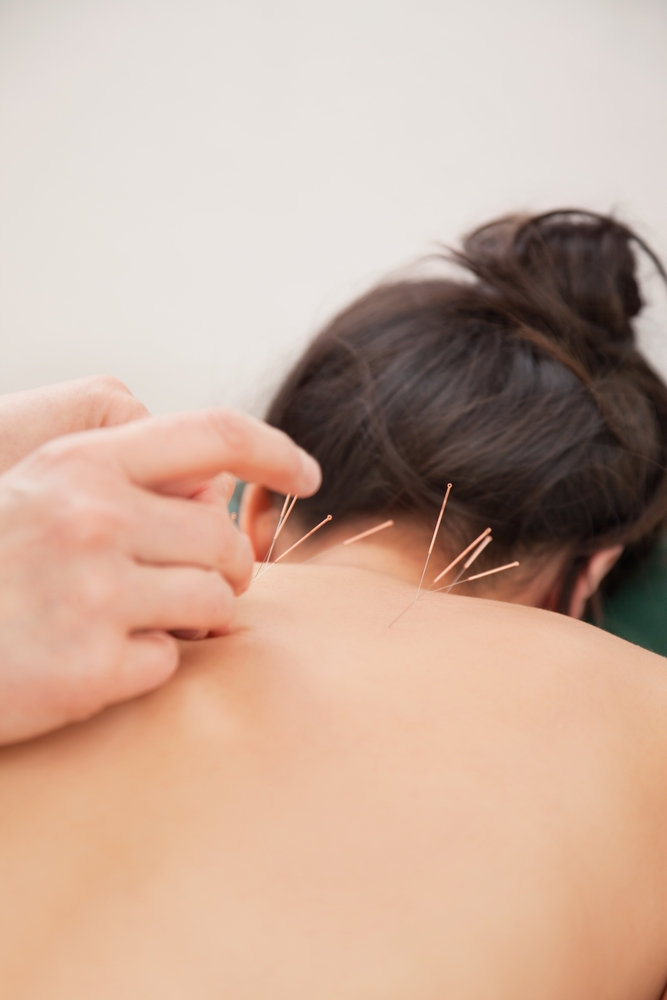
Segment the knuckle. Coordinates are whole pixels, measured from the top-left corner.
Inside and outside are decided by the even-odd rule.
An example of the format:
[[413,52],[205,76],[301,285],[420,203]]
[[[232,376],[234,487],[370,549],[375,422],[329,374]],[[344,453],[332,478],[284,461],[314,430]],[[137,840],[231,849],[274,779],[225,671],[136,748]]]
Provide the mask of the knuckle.
[[66,503],[60,502],[55,517],[55,529],[61,541],[70,548],[92,550],[107,549],[121,540],[126,526],[121,512],[106,502],[88,496],[80,497],[74,495]]
[[80,577],[76,597],[76,601],[79,613],[90,622],[101,620],[108,624],[115,620],[117,611],[122,607],[124,598],[125,588],[122,574],[115,565],[111,564],[104,567],[97,567],[95,572],[88,572]]
[[114,470],[99,462],[94,448],[79,439],[72,440],[66,437],[48,442],[35,451],[22,465],[14,476],[17,487],[26,498],[30,498],[40,511],[47,529],[72,543],[91,544],[115,538],[128,530],[130,523],[131,507],[123,493],[119,491],[117,477]]
[[147,414],[147,410],[134,396],[128,387],[117,377],[109,375],[95,375],[83,381],[87,383],[85,389],[91,400],[93,407],[99,414],[101,425],[122,423]]
[[90,480],[91,467],[94,463],[94,456],[90,444],[82,440],[83,435],[57,437],[41,445],[26,461],[26,467],[41,478],[48,477],[65,477],[66,482],[76,483],[81,480],[85,482]]
[[86,433],[81,433],[56,438],[43,444],[28,457],[23,464],[24,468],[35,481],[49,485],[52,489],[60,491],[66,498],[70,493],[91,496],[104,484],[104,490],[108,491],[111,478],[117,477],[117,471],[100,451],[95,437]]
[[100,375],[88,376],[82,380],[84,386],[92,391],[105,393],[116,392],[128,395],[132,395],[129,389],[122,380],[114,376],[106,374],[98,374]]
[[12,477],[26,495],[41,503],[44,507],[49,523],[65,507],[69,504],[73,495],[85,487],[86,480],[82,473],[84,464],[79,453],[66,438],[59,438],[42,445],[28,456],[12,472]]
[[34,459],[42,464],[49,466],[59,466],[65,463],[71,462],[72,458],[78,457],[80,453],[80,448],[68,437],[59,437],[46,442],[40,446],[34,454]]

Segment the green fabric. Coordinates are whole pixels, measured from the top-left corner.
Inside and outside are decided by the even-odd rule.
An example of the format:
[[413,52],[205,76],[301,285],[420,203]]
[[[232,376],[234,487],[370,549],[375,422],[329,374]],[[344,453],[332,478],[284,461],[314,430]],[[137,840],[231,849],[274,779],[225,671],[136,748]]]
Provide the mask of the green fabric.
[[229,513],[234,513],[238,516],[240,508],[241,499],[245,485],[245,482],[237,480],[234,492],[228,505]]
[[665,539],[630,576],[606,603],[603,609],[602,627],[609,632],[661,655],[667,656],[667,539]]

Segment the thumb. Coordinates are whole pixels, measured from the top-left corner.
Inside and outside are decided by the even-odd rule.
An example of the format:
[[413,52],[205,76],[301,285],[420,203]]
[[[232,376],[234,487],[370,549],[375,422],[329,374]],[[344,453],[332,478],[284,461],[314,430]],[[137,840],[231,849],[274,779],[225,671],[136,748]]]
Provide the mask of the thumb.
[[110,692],[109,703],[127,700],[153,690],[168,681],[177,669],[179,661],[179,650],[175,639],[163,632],[157,631],[146,631],[131,636],[125,645],[122,659],[117,669],[116,682]]

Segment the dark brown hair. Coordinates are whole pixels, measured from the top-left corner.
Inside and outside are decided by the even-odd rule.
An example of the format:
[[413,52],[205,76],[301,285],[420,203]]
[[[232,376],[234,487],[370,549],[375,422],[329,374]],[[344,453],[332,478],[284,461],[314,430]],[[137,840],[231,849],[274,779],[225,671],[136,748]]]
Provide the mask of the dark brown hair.
[[461,251],[445,255],[462,269],[462,277],[424,277],[384,282],[335,317],[311,343],[278,392],[266,416],[320,461],[324,480],[318,494],[299,503],[299,518],[307,528],[331,512],[337,521],[372,516],[405,516],[432,527],[448,481],[454,484],[448,511],[448,531],[469,539],[489,524],[494,531],[493,561],[567,548],[574,564],[596,550],[619,542],[627,547],[615,577],[657,540],[667,521],[667,388],[637,349],[632,320],[642,308],[634,250],[641,247],[667,281],[661,262],[633,231],[612,218],[577,210],[563,210],[533,217],[513,216],[495,221],[468,236]]

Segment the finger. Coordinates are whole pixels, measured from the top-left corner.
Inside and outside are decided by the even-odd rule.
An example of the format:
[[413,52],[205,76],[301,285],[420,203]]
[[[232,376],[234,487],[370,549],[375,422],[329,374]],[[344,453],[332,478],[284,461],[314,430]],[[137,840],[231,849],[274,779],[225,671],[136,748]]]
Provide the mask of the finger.
[[147,408],[135,398],[129,389],[121,380],[109,375],[98,375],[81,379],[65,385],[71,395],[82,397],[89,411],[88,427],[110,427],[120,425],[149,415]]
[[193,567],[158,567],[137,565],[130,572],[125,593],[125,606],[120,609],[123,620],[129,623],[130,631],[149,630],[173,631],[182,630],[215,630],[225,634],[229,627],[233,609],[233,591],[217,572]]
[[106,376],[96,376],[0,396],[0,425],[4,431],[0,443],[0,472],[6,470],[46,442],[58,437],[99,428],[105,424],[119,424],[146,415],[146,410],[119,380]]
[[95,447],[106,450],[115,458],[132,481],[151,487],[160,487],[169,490],[194,492],[198,486],[225,470],[244,480],[256,482],[278,492],[309,496],[319,487],[321,476],[318,464],[282,432],[246,415],[227,409],[212,409],[193,413],[185,413],[141,420],[119,427],[91,433],[84,438],[79,435],[77,443],[95,443]]
[[118,393],[105,401],[105,406],[100,426],[110,428],[150,416],[149,412],[143,404],[129,393]]
[[166,565],[181,564],[217,570],[227,579],[236,593],[242,592],[249,584],[252,575],[253,551],[249,539],[233,525],[225,503],[218,497],[215,504],[159,495],[143,490],[134,490],[133,504],[135,513],[129,531],[129,547],[134,558],[144,563]]
[[235,490],[237,481],[234,476],[229,473],[221,473],[201,486],[192,494],[191,498],[202,502],[209,503],[222,507],[227,510]]
[[132,635],[124,646],[122,658],[117,665],[113,682],[109,690],[109,702],[123,701],[151,691],[166,682],[173,674],[177,668],[179,660],[179,651],[177,643],[174,639],[163,632],[145,632]]

